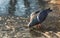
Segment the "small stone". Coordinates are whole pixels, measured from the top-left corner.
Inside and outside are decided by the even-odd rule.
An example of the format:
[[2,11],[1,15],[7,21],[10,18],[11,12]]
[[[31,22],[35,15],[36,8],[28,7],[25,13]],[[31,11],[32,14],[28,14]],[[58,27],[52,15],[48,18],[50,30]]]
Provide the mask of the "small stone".
[[60,20],[58,21],[59,23],[60,21]]
[[13,15],[12,18],[14,18]]
[[22,21],[25,22],[25,20]]
[[8,26],[5,27],[8,29],[10,29],[10,27]]
[[49,32],[45,32],[45,34],[49,34]]
[[18,19],[19,19],[19,17],[15,18]]
[[0,22],[2,20],[1,16],[0,18]]
[[7,24],[5,21],[5,26]]
[[60,32],[58,32],[56,33],[60,35]]
[[10,19],[7,19],[7,21],[10,21]]

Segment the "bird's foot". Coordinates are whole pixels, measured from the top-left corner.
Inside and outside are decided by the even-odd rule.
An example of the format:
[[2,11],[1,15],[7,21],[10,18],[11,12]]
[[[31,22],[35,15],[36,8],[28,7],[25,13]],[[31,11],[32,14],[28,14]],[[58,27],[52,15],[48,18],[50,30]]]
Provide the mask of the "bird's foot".
[[37,29],[41,28],[41,24],[39,24],[37,25],[36,26]]

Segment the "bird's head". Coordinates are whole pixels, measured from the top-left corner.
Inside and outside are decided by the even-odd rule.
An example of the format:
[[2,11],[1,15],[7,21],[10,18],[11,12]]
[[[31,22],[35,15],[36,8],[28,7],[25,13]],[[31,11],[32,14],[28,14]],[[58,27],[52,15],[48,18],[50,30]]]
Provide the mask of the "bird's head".
[[38,22],[36,18],[37,16],[40,12],[40,10],[38,10],[36,11],[31,13],[30,17],[30,21],[28,25],[31,26],[33,26],[37,23],[35,22],[39,23]]

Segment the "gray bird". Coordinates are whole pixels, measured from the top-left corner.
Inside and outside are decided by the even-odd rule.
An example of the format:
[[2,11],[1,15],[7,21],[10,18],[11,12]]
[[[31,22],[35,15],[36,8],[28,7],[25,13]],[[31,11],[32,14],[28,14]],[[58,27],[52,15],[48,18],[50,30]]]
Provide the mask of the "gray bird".
[[[41,24],[46,18],[48,14],[49,13],[53,11],[49,8],[47,9],[46,9],[40,12],[40,10],[36,11],[34,14],[33,13],[31,17],[35,16],[35,17],[31,19],[28,25],[30,27],[37,25],[37,24]],[[37,14],[38,14],[38,15],[37,16]]]

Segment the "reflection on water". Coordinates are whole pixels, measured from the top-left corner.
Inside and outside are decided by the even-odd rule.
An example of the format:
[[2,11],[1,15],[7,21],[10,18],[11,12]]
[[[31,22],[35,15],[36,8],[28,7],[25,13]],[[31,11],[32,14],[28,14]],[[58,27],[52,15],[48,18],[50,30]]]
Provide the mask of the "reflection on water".
[[18,0],[16,6],[16,8],[15,15],[20,16],[24,15],[26,13],[24,13],[26,8],[24,8],[25,6],[24,5],[24,1],[22,0]]
[[0,15],[7,14],[8,14],[8,7],[9,5],[8,4],[10,0],[0,0]]
[[[57,6],[52,4],[47,4],[48,2],[47,2],[43,5],[43,0],[40,6],[40,2],[38,0],[28,0],[29,3],[29,6],[27,7],[24,5],[24,0],[17,0],[17,4],[15,5],[16,9],[14,15],[16,15],[16,16],[27,16],[30,15],[33,12],[39,9],[42,10],[43,8],[48,8],[48,7],[51,7],[53,10],[56,10],[54,12],[59,12],[59,10]],[[9,8],[8,7],[10,7],[9,2],[10,2],[10,0],[0,0],[0,15],[6,15],[6,14],[9,14],[8,10]],[[11,11],[13,11],[13,9],[10,9]],[[44,6],[44,5],[46,5]],[[54,15],[56,15],[54,14]],[[11,8],[12,8],[12,7]],[[56,11],[57,10],[57,11]],[[58,13],[57,13],[58,14]],[[52,14],[51,14],[52,15]]]
[[[17,4],[16,5],[15,4],[16,10],[14,14],[17,16],[22,16],[27,15],[26,12],[29,14],[32,14],[30,13],[39,9],[38,1],[37,0],[33,0],[32,2],[32,0],[28,0],[29,4],[30,2],[30,7],[28,7],[26,8],[24,4],[24,0],[17,0]],[[8,9],[10,0],[6,0],[2,1],[4,0],[0,0],[0,15],[7,14],[8,14]]]

